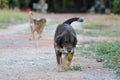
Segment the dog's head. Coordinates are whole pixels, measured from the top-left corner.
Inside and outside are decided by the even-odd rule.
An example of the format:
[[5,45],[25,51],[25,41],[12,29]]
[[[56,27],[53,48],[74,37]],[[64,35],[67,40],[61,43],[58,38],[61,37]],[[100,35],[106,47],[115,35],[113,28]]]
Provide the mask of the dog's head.
[[74,49],[77,43],[77,39],[75,34],[69,31],[65,31],[65,32],[61,34],[61,35],[56,38],[56,42],[58,46],[64,50],[64,53],[73,53],[74,51]]

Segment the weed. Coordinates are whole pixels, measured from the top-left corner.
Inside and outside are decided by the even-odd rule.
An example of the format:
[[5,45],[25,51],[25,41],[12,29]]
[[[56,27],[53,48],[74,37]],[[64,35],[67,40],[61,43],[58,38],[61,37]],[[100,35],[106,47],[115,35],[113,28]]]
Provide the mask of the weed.
[[71,70],[79,71],[77,70],[81,71],[82,70],[80,66],[73,66],[72,65]]

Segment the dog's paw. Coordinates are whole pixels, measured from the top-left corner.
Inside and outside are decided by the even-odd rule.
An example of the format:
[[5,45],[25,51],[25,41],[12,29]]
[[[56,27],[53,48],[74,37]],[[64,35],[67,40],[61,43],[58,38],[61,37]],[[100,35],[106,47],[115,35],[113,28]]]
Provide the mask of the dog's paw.
[[32,40],[30,37],[29,40]]
[[67,71],[71,69],[69,66],[64,66],[64,70]]
[[41,36],[39,36],[38,39],[39,40],[43,37]]
[[58,65],[57,70],[59,72],[64,72],[65,71],[63,66],[62,65]]

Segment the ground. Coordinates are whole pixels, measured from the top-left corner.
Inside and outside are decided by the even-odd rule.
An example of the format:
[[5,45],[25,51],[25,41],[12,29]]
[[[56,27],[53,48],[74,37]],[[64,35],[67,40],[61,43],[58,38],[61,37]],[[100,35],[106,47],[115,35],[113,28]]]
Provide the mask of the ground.
[[[118,80],[116,77],[115,71],[107,68],[103,68],[102,62],[98,62],[94,59],[90,59],[83,57],[75,57],[74,56],[73,61],[71,66],[81,66],[81,70],[76,71],[74,70],[67,71],[63,72],[58,72],[56,69],[56,61],[54,49],[53,44],[53,38],[56,27],[57,24],[51,25],[49,25],[51,19],[57,19],[57,18],[65,20],[67,18],[75,16],[79,16],[80,14],[61,14],[63,15],[58,14],[54,15],[55,14],[51,14],[47,15],[44,15],[44,17],[46,17],[48,22],[43,32],[43,35],[41,39],[39,40],[31,40],[29,39],[31,34],[30,31],[29,23],[22,24],[18,25],[10,26],[6,29],[1,29],[0,32],[0,80]],[[87,42],[92,40],[96,40],[96,41],[101,40],[105,40],[118,39],[116,38],[111,38],[101,37],[97,38],[97,37],[92,38],[90,37],[78,36],[78,44],[83,44],[81,43]],[[81,16],[88,18],[88,15],[84,15],[82,14]]]

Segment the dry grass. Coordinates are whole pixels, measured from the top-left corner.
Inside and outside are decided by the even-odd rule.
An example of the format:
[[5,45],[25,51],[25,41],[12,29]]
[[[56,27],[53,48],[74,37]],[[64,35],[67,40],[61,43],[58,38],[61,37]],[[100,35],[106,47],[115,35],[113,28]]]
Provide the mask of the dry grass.
[[26,13],[18,11],[8,10],[0,10],[0,28],[6,28],[6,26],[14,24],[16,24],[24,22],[27,20],[27,16]]

